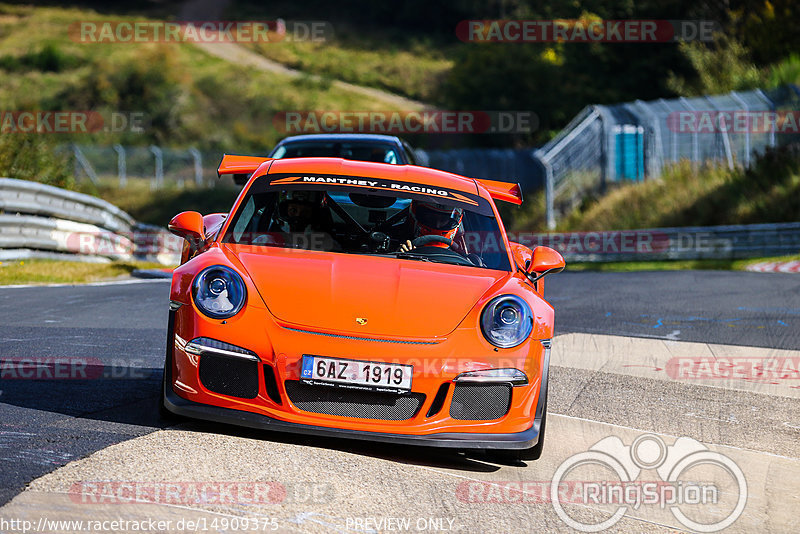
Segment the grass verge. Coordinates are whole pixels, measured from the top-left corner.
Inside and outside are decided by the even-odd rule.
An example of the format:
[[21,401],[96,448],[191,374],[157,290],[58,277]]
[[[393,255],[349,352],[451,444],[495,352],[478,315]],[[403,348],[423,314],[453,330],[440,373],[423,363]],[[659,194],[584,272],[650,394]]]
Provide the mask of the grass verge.
[[107,263],[91,263],[55,260],[34,260],[0,262],[0,285],[64,283],[73,283],[77,284],[115,279],[129,276],[136,269],[161,269],[166,267],[156,263],[134,261],[126,262],[118,261]]
[[588,231],[670,227],[789,222],[798,220],[800,212],[800,144],[795,143],[775,148],[766,149],[749,169],[735,168],[731,170],[724,165],[709,163],[696,168],[689,161],[683,161],[668,169],[660,179],[619,187],[594,202],[587,203],[585,208],[573,211],[558,227],[563,231]]
[[452,67],[453,62],[446,58],[435,49],[420,43],[406,50],[381,48],[377,43],[365,43],[360,41],[348,43],[335,40],[322,43],[306,41],[289,42],[278,45],[271,43],[253,43],[248,45],[252,50],[269,59],[298,70],[355,84],[381,89],[414,99],[428,101],[436,99],[442,82]]

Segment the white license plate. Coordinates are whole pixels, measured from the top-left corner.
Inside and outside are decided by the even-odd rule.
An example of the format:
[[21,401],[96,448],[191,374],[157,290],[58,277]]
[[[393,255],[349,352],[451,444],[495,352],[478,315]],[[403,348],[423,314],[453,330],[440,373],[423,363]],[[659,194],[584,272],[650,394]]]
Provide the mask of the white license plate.
[[318,383],[322,384],[390,392],[406,392],[411,390],[413,366],[401,364],[364,361],[308,355],[303,355],[301,377],[301,381],[312,384]]

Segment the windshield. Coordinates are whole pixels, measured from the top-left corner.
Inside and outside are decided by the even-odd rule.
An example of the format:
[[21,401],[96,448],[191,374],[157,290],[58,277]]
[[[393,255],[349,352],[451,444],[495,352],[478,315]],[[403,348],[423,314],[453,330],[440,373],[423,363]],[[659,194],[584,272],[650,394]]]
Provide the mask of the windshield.
[[271,157],[277,159],[307,157],[340,157],[345,159],[396,164],[401,163],[395,147],[389,144],[380,143],[346,142],[337,141],[333,142],[317,141],[315,142],[296,142],[283,144],[277,147]]
[[[455,201],[450,198],[434,198],[429,194],[407,191],[385,191],[326,184],[309,184],[303,187],[285,187],[285,179],[266,176],[253,183],[222,239],[226,243],[311,250],[340,253],[389,256],[405,260],[442,263],[509,271],[510,266],[504,242],[491,208],[485,199],[464,193],[451,192],[465,201]],[[447,190],[430,189],[443,194]]]

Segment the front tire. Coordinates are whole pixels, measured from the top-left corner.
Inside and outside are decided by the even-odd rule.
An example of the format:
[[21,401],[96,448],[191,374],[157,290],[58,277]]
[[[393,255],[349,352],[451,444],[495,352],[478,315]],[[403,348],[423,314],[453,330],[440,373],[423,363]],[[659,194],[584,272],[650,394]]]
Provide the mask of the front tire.
[[545,434],[547,409],[547,402],[545,398],[545,403],[543,407],[540,427],[537,444],[527,449],[521,449],[501,450],[496,452],[495,455],[499,460],[513,462],[515,463],[529,461],[536,461],[541,457],[543,450]]
[[173,413],[166,408],[166,395],[167,387],[171,387],[172,355],[174,344],[174,333],[175,311],[170,310],[168,322],[166,352],[161,384],[158,408],[161,419],[166,421],[173,422],[179,421],[181,418],[177,415]]
[[537,444],[530,448],[514,451],[510,451],[515,453],[515,459],[522,461],[535,461],[539,459],[543,451],[546,424],[547,408],[547,404],[545,400]]

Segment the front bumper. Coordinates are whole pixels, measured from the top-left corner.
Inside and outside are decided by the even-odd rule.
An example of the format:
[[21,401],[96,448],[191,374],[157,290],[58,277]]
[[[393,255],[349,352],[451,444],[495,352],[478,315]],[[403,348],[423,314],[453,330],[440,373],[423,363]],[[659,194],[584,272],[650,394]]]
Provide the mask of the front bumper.
[[[549,350],[542,350],[541,359],[535,358],[534,385],[513,389],[520,393],[512,396],[512,404],[506,416],[496,421],[453,420],[446,406],[433,416],[424,416],[442,383],[453,376],[415,377],[415,393],[425,393],[427,400],[412,420],[381,421],[326,415],[300,410],[291,403],[283,384],[285,380],[296,380],[299,376],[299,368],[296,364],[302,352],[291,347],[310,347],[310,352],[336,356],[351,356],[357,359],[371,359],[374,344],[349,340],[344,348],[341,340],[326,336],[303,334],[279,327],[271,321],[264,321],[254,309],[242,314],[247,320],[232,321],[225,325],[214,324],[195,315],[190,306],[183,306],[170,312],[169,328],[165,372],[164,405],[167,410],[181,416],[253,428],[314,435],[457,449],[527,449],[538,444],[547,391]],[[249,340],[240,343],[259,355],[259,365],[272,366],[277,376],[279,394],[285,401],[277,404],[265,392],[266,378],[262,372],[256,399],[239,399],[208,391],[199,379],[197,364],[172,342],[178,332],[186,340],[201,336],[227,340]],[[392,353],[416,356],[426,350],[425,346],[392,345]],[[448,350],[446,357],[459,351],[457,340],[451,339],[427,350],[435,351]],[[461,332],[460,336],[468,338],[465,346],[475,347],[477,333]],[[265,328],[264,336],[251,334]],[[281,346],[273,346],[269,340],[276,340]],[[259,347],[258,342],[271,344]],[[537,351],[543,347],[536,342]]]
[[523,432],[508,434],[440,433],[425,435],[413,435],[372,432],[314,426],[283,421],[251,412],[197,403],[178,396],[165,381],[165,407],[171,412],[177,415],[220,423],[231,424],[251,428],[282,432],[287,432],[327,437],[356,439],[401,444],[460,449],[526,449],[538,444],[541,415],[536,417],[531,428]]

